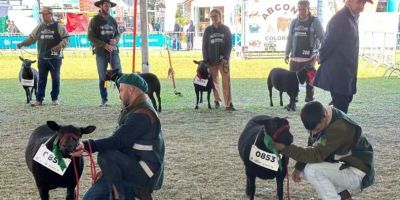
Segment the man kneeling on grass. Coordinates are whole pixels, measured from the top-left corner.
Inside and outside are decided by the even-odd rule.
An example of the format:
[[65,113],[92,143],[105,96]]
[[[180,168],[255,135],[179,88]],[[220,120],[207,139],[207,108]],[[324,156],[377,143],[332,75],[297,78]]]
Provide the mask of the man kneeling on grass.
[[287,146],[279,143],[275,143],[275,147],[283,154],[297,161],[295,168],[292,174],[292,179],[296,182],[300,182],[302,177],[306,178],[316,190],[321,198],[325,200],[332,200],[351,199],[350,191],[357,192],[373,184],[375,172],[374,167],[373,148],[363,134],[360,126],[341,111],[331,106],[324,106],[319,102],[313,101],[306,104],[301,111],[301,119],[305,128],[310,131],[310,136],[308,142],[308,147],[304,148],[292,144]]

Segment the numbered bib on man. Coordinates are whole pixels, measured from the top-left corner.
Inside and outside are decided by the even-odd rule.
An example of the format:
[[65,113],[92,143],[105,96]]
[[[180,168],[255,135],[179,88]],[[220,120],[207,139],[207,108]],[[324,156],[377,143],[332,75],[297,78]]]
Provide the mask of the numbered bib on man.
[[201,86],[206,87],[208,82],[208,79],[201,79],[197,76],[196,75],[193,81],[193,83]]
[[47,148],[43,143],[35,155],[33,159],[34,160],[40,164],[44,166],[54,172],[62,176],[63,176],[68,167],[71,162],[71,159],[65,158],[63,158],[64,162],[65,162],[66,168],[62,170],[58,163],[58,161],[54,153],[47,149]]
[[22,86],[26,86],[33,87],[34,85],[34,79],[29,80],[27,79],[21,79],[21,82]]
[[249,160],[254,163],[260,166],[274,171],[278,171],[279,167],[279,158],[274,154],[269,153],[260,149],[254,145],[253,144],[250,152],[249,159]]

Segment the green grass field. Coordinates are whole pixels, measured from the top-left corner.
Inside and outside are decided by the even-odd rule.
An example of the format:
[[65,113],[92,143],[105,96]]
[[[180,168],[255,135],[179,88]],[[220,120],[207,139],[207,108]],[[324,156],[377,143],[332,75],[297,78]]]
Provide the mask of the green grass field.
[[[282,59],[262,59],[244,60],[232,59],[232,86],[233,102],[238,111],[228,112],[222,110],[208,110],[206,104],[199,105],[199,110],[194,110],[195,96],[192,81],[196,67],[191,60],[201,58],[200,52],[172,52],[172,60],[177,80],[177,91],[182,93],[183,97],[175,96],[171,81],[167,79],[168,59],[166,51],[153,51],[150,55],[151,71],[161,78],[163,110],[160,114],[166,144],[165,181],[162,189],[155,192],[154,199],[167,200],[184,200],[191,199],[208,200],[225,199],[229,200],[246,199],[244,167],[238,155],[237,142],[240,134],[248,120],[253,116],[262,114],[271,116],[288,117],[295,144],[304,146],[308,138],[299,118],[299,111],[288,112],[279,106],[278,92],[274,89],[273,98],[275,106],[270,108],[266,85],[266,77],[272,67],[279,66],[286,67]],[[16,52],[4,52],[0,57],[0,159],[0,199],[22,200],[39,198],[33,177],[27,169],[24,159],[25,146],[32,131],[47,120],[54,120],[62,124],[72,124],[80,126],[95,125],[97,130],[83,139],[104,137],[110,135],[115,127],[120,108],[117,90],[113,89],[109,93],[110,107],[102,108],[98,107],[100,101],[96,68],[94,58],[88,52],[84,58],[82,52],[67,52],[61,72],[62,79],[60,96],[61,106],[49,106],[49,95],[51,84],[47,86],[45,105],[41,107],[31,107],[25,103],[25,94],[17,78],[21,63]],[[397,170],[400,157],[400,129],[398,125],[400,121],[400,77],[381,77],[384,72],[382,68],[375,69],[361,62],[359,73],[358,92],[350,106],[349,115],[359,123],[375,150],[376,168],[376,183],[365,191],[354,196],[354,200],[398,199],[400,188],[400,175]],[[296,200],[305,200],[318,199],[316,193],[307,181],[297,184],[290,181],[290,196]],[[256,199],[275,199],[275,181],[265,181],[257,180]],[[85,167],[80,186],[81,196],[90,187],[89,168]],[[326,104],[330,101],[330,94],[316,88],[315,98]],[[123,51],[121,55],[124,72],[130,72],[131,57]],[[50,193],[52,199],[65,199],[65,189],[58,189]],[[300,92],[298,109],[304,105],[304,92]],[[294,161],[290,160],[289,171],[293,169]],[[289,99],[285,94],[283,100],[286,105]]]

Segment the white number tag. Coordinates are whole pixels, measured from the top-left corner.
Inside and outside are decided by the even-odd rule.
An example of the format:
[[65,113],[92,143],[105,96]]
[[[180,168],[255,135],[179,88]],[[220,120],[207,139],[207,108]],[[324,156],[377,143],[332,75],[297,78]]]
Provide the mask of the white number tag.
[[250,153],[249,160],[256,164],[260,166],[274,171],[278,171],[279,167],[279,158],[275,155],[262,150],[258,148],[254,145],[252,145],[251,151]]
[[33,87],[34,85],[34,79],[30,80],[25,79],[21,79],[21,84],[24,86],[28,86]]
[[304,84],[299,83],[299,91],[304,92],[306,91],[306,82],[304,82]]
[[206,87],[208,82],[208,79],[201,79],[197,76],[196,75],[193,81],[193,83],[201,86]]
[[51,170],[56,173],[62,176],[63,176],[69,165],[71,161],[71,159],[65,158],[63,158],[66,165],[66,168],[63,170],[60,169],[62,168],[58,165],[58,161],[55,155],[50,151],[47,148],[43,143],[35,155],[33,159],[37,162]]

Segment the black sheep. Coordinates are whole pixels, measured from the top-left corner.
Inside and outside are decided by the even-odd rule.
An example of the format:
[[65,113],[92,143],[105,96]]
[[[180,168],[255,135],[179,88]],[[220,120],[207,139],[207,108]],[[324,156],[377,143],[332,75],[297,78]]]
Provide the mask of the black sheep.
[[282,97],[282,93],[286,91],[290,98],[290,102],[284,109],[295,111],[296,109],[296,101],[299,91],[299,83],[304,84],[307,78],[307,72],[315,72],[315,69],[310,65],[308,65],[296,72],[292,72],[288,70],[281,68],[273,68],[269,74],[267,81],[267,85],[269,93],[270,101],[270,106],[273,106],[272,97],[272,88],[275,87],[280,93],[280,106],[283,106]]
[[[74,172],[73,162],[72,161],[62,176],[39,163],[34,160],[35,155],[38,151],[41,145],[45,145],[49,151],[53,151],[55,145],[58,148],[63,158],[70,158],[69,153],[75,150],[80,138],[84,134],[88,134],[94,131],[97,127],[93,126],[89,126],[80,128],[71,125],[65,126],[61,126],[53,121],[47,121],[47,125],[43,125],[35,129],[31,135],[25,151],[25,157],[27,165],[34,177],[39,193],[41,200],[49,200],[49,190],[51,190],[60,187],[67,188],[67,192],[66,199],[71,200],[75,200],[75,188],[77,183],[76,176]],[[74,158],[78,171],[78,177],[80,177],[82,173],[84,164],[82,158]],[[43,152],[43,158],[48,159],[53,158],[50,160],[57,163],[53,156],[49,157],[45,157]]]
[[203,97],[203,92],[206,91],[207,93],[208,108],[211,109],[210,98],[210,94],[213,88],[213,82],[211,77],[208,71],[208,68],[206,63],[202,61],[196,61],[194,60],[193,62],[198,65],[197,69],[197,73],[193,83],[194,85],[196,97],[196,104],[195,109],[198,109],[198,103],[202,103]]
[[[287,172],[287,167],[288,157],[284,156],[280,159],[281,167],[276,171],[262,167],[249,160],[251,150],[254,144],[259,149],[270,153],[274,151],[266,148],[264,141],[265,134],[268,134],[272,141],[274,141],[288,145],[293,142],[293,137],[289,130],[289,122],[285,119],[276,117],[272,117],[264,115],[258,115],[249,120],[239,139],[238,148],[240,156],[245,166],[245,172],[247,177],[246,192],[247,196],[252,200],[254,199],[255,189],[256,191],[255,182],[256,177],[263,179],[271,179],[276,178],[278,199],[283,200],[283,182]],[[269,159],[274,162],[278,162],[279,157],[272,158],[257,150],[259,157],[265,159]]]
[[37,62],[27,59],[23,59],[21,56],[19,57],[22,62],[22,66],[19,73],[19,80],[21,83],[24,90],[25,90],[27,102],[29,104],[32,99],[32,95],[34,91],[36,97],[37,93],[38,81],[39,75],[37,70],[32,68],[31,64]]
[[[157,104],[154,97],[154,93],[155,93],[158,101],[158,112],[161,112],[162,108],[161,107],[161,99],[160,95],[161,89],[160,82],[158,78],[155,74],[151,73],[138,73],[146,82],[148,85],[148,91],[147,93],[152,102],[154,109],[157,110]],[[111,81],[116,82],[117,79],[123,75],[124,74],[117,69],[106,70],[106,81]],[[119,88],[119,85],[116,86]]]

